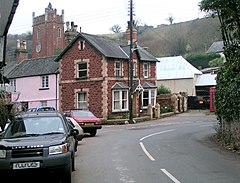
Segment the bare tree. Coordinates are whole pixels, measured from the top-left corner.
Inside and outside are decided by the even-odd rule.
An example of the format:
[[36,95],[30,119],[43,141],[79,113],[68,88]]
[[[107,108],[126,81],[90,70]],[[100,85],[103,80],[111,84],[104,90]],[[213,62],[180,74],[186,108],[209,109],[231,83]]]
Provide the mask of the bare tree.
[[171,15],[166,19],[170,24],[171,26],[173,24],[173,20],[176,19]]
[[120,33],[121,31],[121,26],[116,24],[114,25],[109,29],[113,32],[116,33]]

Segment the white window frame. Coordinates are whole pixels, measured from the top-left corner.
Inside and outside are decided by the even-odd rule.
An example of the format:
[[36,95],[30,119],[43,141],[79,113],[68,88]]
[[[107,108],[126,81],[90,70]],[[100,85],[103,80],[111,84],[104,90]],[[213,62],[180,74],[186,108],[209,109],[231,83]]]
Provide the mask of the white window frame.
[[[76,67],[77,74],[77,78],[84,79],[86,79],[88,75],[88,63],[86,62],[78,62],[76,65],[77,69]],[[82,69],[79,69],[79,65],[84,65],[82,64],[86,64],[86,68]],[[87,73],[83,76],[80,76],[80,72],[82,72]]]
[[137,77],[137,62],[135,61],[133,61],[133,76],[136,77]]
[[16,79],[11,79],[10,82],[10,86],[14,87],[13,88],[13,91],[16,92]]
[[[126,89],[122,90],[112,90],[112,112],[119,112],[128,111],[128,90]],[[114,94],[116,93],[119,93],[119,97],[120,98],[116,99]],[[114,108],[116,107],[115,103],[118,103],[119,108]],[[126,94],[125,98],[122,97],[124,97],[124,93]]]
[[47,75],[43,76],[41,76],[41,88],[49,88],[49,76]]
[[84,50],[85,46],[85,41],[83,40],[81,41],[79,41],[78,44],[78,49],[81,50],[79,51]]
[[[153,107],[154,106],[156,105],[156,92],[157,94],[156,89],[144,89],[143,93],[142,94],[142,102],[143,108],[147,108],[150,103]],[[148,105],[146,106],[144,106],[144,102],[143,101],[147,99],[148,101]],[[148,97],[146,98],[144,98],[144,93],[147,92],[148,92]]]
[[149,64],[148,63],[144,63],[143,66],[143,74],[144,78],[148,78],[149,76]]
[[[80,109],[87,109],[88,107],[87,99],[88,97],[87,92],[81,91],[83,92],[78,92],[76,93],[77,97],[77,108]],[[83,95],[83,99],[81,96],[79,95]]]
[[[121,77],[122,75],[122,62],[120,61],[115,61],[115,76],[117,77]],[[117,67],[118,65],[119,63],[119,67]]]

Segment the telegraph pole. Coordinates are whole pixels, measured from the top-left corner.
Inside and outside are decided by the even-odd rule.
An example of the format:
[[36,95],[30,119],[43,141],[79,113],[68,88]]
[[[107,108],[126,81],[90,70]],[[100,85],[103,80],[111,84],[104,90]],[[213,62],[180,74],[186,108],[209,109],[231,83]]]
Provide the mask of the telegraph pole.
[[129,65],[130,72],[129,75],[130,73],[129,84],[129,89],[130,87],[129,92],[130,90],[129,95],[130,93],[129,102],[129,122],[130,124],[134,123],[133,120],[133,86],[132,88],[133,84],[133,58],[132,54],[133,40],[133,4],[132,0],[130,0],[130,21],[129,25],[130,31],[130,48]]

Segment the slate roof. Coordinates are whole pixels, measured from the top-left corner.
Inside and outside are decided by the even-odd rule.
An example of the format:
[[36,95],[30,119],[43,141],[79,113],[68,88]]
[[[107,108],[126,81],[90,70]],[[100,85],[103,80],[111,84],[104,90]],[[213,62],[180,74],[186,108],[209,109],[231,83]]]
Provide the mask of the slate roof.
[[[63,51],[55,60],[55,61],[59,61],[63,56],[73,45],[76,41],[80,38],[84,39],[86,42],[92,46],[103,55],[108,58],[126,59],[127,60],[129,59],[129,55],[130,49],[127,45],[126,47],[121,45],[118,41],[108,38],[100,36],[87,34],[85,33],[79,33],[76,37]],[[138,47],[139,54],[140,58],[140,60],[149,61],[157,61],[157,59],[141,47]]]
[[[139,56],[139,59],[142,61],[151,61],[158,62],[157,58],[156,58],[152,55],[146,50],[138,45],[137,46],[136,48],[135,48]],[[130,46],[123,46],[122,48],[127,55],[130,55]]]
[[7,63],[6,61],[6,66],[3,67],[3,74],[6,76],[17,64],[17,62],[15,61],[8,61]]
[[198,77],[197,81],[196,82],[195,86],[215,86],[216,84],[216,78],[217,74],[213,74],[209,73],[208,74],[204,74]]
[[125,89],[129,89],[129,87],[124,83],[120,82],[116,82],[112,87],[112,89],[118,90],[119,89],[120,90]]
[[152,88],[156,88],[158,87],[153,84],[148,82],[145,82],[143,85],[144,90],[145,89]]
[[208,53],[215,52],[216,53],[220,53],[224,52],[223,48],[224,46],[223,41],[217,41],[219,42],[214,42],[209,48],[207,52]]
[[46,57],[34,59],[24,60],[15,66],[6,76],[6,77],[10,79],[15,78],[26,77],[43,75],[54,74],[58,72],[59,64],[60,63],[54,62],[56,56],[49,56],[51,57]]
[[180,79],[193,78],[194,78],[195,75],[200,75],[203,73],[197,69],[193,66],[186,60],[181,56],[176,56],[174,57],[168,57],[156,58],[161,62],[157,62],[156,72],[157,76],[157,80]]

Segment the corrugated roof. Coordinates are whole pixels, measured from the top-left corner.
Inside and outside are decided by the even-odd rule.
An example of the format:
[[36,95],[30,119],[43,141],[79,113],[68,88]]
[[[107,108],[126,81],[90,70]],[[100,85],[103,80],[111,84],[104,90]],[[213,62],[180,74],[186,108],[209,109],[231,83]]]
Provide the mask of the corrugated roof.
[[200,76],[198,78],[196,82],[195,86],[215,86],[216,84],[216,78],[217,74],[206,73],[208,74],[203,74]]
[[12,69],[6,76],[6,77],[10,79],[13,78],[25,77],[42,75],[53,74],[57,72],[58,70],[59,64],[58,62],[54,62],[54,58],[55,60],[56,56],[50,56],[52,57],[47,57],[35,59],[25,60],[21,62]]
[[157,62],[157,72],[156,70],[157,76],[157,80],[180,79],[193,78],[194,78],[194,75],[200,75],[203,73],[197,69],[193,66],[186,60],[181,56],[173,56],[175,57],[170,57],[156,58],[161,62]]

